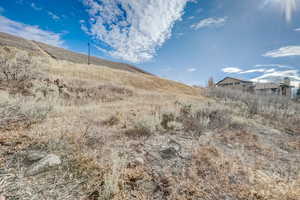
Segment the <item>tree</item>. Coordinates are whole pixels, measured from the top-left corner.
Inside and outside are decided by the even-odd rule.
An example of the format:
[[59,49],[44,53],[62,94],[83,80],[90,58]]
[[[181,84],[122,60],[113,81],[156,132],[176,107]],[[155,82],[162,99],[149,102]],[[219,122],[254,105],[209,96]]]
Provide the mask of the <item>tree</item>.
[[210,77],[208,81],[208,88],[212,88],[215,87],[215,83],[214,82],[213,77]]

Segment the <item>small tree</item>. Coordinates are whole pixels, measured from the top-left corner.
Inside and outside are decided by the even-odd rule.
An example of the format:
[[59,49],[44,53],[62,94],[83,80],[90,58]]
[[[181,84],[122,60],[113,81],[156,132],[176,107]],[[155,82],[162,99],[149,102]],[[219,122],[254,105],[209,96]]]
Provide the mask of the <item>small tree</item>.
[[215,87],[215,83],[214,82],[213,77],[210,77],[208,81],[208,88],[212,88]]

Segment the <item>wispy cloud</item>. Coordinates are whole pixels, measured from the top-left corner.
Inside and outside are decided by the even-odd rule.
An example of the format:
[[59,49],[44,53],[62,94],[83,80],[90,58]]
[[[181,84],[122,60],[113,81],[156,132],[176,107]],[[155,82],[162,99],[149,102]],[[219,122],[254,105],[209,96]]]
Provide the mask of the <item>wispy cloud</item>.
[[251,79],[251,81],[256,82],[270,82],[274,81],[281,80],[286,77],[288,77],[293,85],[297,87],[300,82],[300,75],[299,70],[293,69],[286,70],[278,68],[277,69],[273,68],[269,69],[264,68],[243,70],[237,67],[229,67],[227,68],[223,68],[222,71],[228,74],[241,74],[239,75],[248,74],[255,74],[253,75],[257,77]]
[[238,73],[242,71],[242,70],[236,67],[228,67],[224,68],[221,70],[225,73]]
[[274,71],[274,69],[271,69],[267,70],[263,68],[259,69],[252,69],[238,72],[241,74],[258,73],[256,72],[258,72],[262,73],[268,71]]
[[[222,70],[224,73],[233,74],[231,73],[239,74],[243,74],[260,73],[271,73],[276,71],[276,69],[272,68],[268,69],[264,68],[260,68],[250,69],[245,70],[235,67],[227,67],[222,69]],[[263,65],[255,65],[258,66],[263,66]],[[264,67],[265,66],[267,65],[264,65]]]
[[297,29],[293,29],[295,30],[293,31],[300,32],[300,28],[295,28]]
[[276,58],[281,57],[296,56],[300,56],[300,46],[285,46],[287,47],[282,47],[278,49],[267,52],[262,56],[268,57],[271,57]]
[[270,67],[283,68],[289,69],[291,69],[295,68],[287,65],[277,64],[258,64],[253,67],[268,67],[266,68]]
[[300,74],[298,70],[285,70],[281,71],[276,71],[264,73],[263,75],[256,77],[251,79],[251,81],[256,82],[270,82],[278,80],[282,80],[282,79],[287,77],[288,78],[291,80],[291,84],[297,88],[300,83]]
[[38,26],[34,26],[25,24],[11,20],[3,16],[0,16],[0,32],[3,32],[22,37],[26,38],[26,39],[38,41],[52,45],[57,46],[62,46],[64,42],[61,38],[61,34],[51,32],[40,29]]
[[35,3],[31,3],[30,5],[33,9],[37,11],[41,11],[42,9],[42,7],[38,7]]
[[86,25],[86,24],[85,20],[79,20],[80,27],[83,32],[89,35],[90,35],[90,33]]
[[30,5],[33,9],[37,11],[41,11],[44,10],[48,15],[49,16],[54,20],[56,21],[61,19],[60,18],[57,14],[53,13],[55,12],[47,11],[47,9],[44,9],[41,7],[32,2]]
[[194,72],[198,70],[195,68],[188,68],[187,71],[190,72]]
[[52,12],[50,11],[47,12],[47,13],[52,19],[56,21],[60,19],[60,17]]
[[227,17],[223,17],[225,18],[207,18],[200,21],[199,22],[192,25],[191,24],[191,28],[196,30],[207,27],[219,27],[224,26],[227,20]]
[[94,38],[106,43],[112,50],[107,51],[111,56],[117,58],[133,62],[143,62],[152,59],[156,52],[157,48],[163,45],[165,41],[171,37],[171,31],[175,22],[181,19],[185,6],[189,0],[174,0],[170,1],[152,0],[121,0],[112,1],[110,0],[102,0],[101,2],[94,0],[83,0],[84,4],[88,7],[88,15],[95,20],[89,22],[89,31]]

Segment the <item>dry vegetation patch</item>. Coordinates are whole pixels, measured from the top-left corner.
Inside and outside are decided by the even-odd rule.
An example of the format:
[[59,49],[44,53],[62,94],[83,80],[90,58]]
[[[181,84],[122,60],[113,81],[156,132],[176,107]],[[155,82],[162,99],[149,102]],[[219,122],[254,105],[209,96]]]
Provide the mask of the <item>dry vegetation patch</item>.
[[[128,199],[157,200],[190,199],[213,200],[217,199],[252,200],[298,200],[300,195],[299,176],[300,156],[298,127],[299,111],[298,104],[267,97],[262,98],[230,91],[209,91],[206,98],[199,95],[201,90],[155,77],[93,66],[79,65],[50,60],[42,69],[49,77],[40,79],[28,78],[32,85],[29,89],[36,96],[26,97],[21,93],[10,95],[7,88],[1,92],[0,109],[0,194],[9,200],[18,199],[69,199],[92,200],[111,199],[115,200]],[[62,161],[58,168],[26,178],[24,174],[28,167],[22,160],[22,155],[34,150],[57,155]],[[282,134],[287,128],[291,129],[290,134]],[[46,95],[36,95],[43,90]]]
[[211,88],[207,90],[207,96],[215,98],[224,103],[225,105],[229,105],[233,107],[239,103],[240,105],[238,106],[240,114],[251,118],[257,118],[257,116],[261,116],[264,121],[275,128],[282,129],[287,132],[294,134],[300,133],[299,119],[300,121],[300,104],[286,97],[267,95],[257,95],[237,90],[228,89],[222,88]]

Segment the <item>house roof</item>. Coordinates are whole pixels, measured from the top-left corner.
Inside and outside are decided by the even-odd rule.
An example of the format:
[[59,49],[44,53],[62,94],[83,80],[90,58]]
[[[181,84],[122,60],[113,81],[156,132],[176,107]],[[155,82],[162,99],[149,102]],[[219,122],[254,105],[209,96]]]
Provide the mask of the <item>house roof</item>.
[[257,83],[256,85],[255,83],[255,88],[256,90],[265,89],[270,89],[279,88],[280,86],[280,84],[274,83]]
[[265,89],[273,89],[281,87],[281,86],[288,87],[292,88],[294,86],[290,86],[286,84],[282,83],[273,83],[269,82],[271,83],[257,83],[255,84],[255,88],[256,90]]
[[225,77],[225,78],[216,83],[216,85],[217,85],[226,79],[228,79],[228,78],[236,80],[241,82],[252,83],[251,81],[248,81],[236,78],[230,77]]

